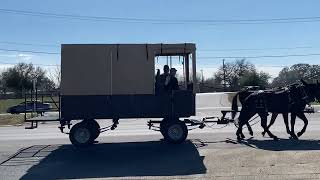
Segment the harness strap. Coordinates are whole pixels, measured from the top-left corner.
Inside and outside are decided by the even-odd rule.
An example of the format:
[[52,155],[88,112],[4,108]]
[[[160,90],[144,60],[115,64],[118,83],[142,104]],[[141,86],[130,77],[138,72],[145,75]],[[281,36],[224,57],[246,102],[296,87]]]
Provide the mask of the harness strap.
[[300,92],[302,95],[302,99],[306,101],[306,103],[310,103],[309,100],[311,99],[307,92],[306,91],[302,86],[298,86],[300,87],[298,88]]

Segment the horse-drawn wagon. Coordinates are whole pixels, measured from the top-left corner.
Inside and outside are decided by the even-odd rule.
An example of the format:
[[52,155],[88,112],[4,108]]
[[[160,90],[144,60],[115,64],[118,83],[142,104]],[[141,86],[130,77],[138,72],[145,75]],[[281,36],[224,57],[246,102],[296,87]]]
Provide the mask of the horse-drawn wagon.
[[[149,128],[155,127],[160,131],[166,141],[173,143],[181,143],[187,138],[189,126],[197,126],[202,129],[206,123],[213,122],[220,124],[228,124],[234,120],[226,118],[226,114],[233,111],[222,111],[222,117],[208,117],[201,120],[194,120],[189,118],[196,114],[195,99],[197,87],[196,76],[196,44],[188,43],[181,44],[63,44],[61,47],[61,86],[58,105],[59,116],[57,118],[43,117],[37,117],[26,120],[31,122],[31,128],[37,127],[37,121],[60,121],[60,131],[63,132],[65,127],[71,128],[69,135],[70,141],[77,146],[86,146],[92,144],[97,137],[103,132],[109,129],[114,130],[118,125],[119,119],[142,118],[157,118],[160,120],[150,120],[148,123]],[[172,57],[181,57],[183,68],[183,83],[181,83],[179,89],[170,89],[163,92],[157,91],[158,86],[156,81],[155,68],[156,59],[163,56]],[[100,127],[98,120],[111,119],[113,124],[109,127]],[[72,125],[72,120],[82,120],[79,123]],[[37,98],[37,94],[33,97]],[[155,124],[159,124],[158,128]]]

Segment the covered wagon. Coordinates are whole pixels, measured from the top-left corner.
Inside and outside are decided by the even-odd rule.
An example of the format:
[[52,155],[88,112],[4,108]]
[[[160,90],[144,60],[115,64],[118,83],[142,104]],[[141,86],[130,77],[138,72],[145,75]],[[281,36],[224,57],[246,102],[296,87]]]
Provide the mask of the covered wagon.
[[[93,143],[100,133],[100,127],[97,121],[103,119],[113,119],[113,129],[119,124],[119,119],[128,118],[161,118],[160,130],[165,139],[170,142],[179,143],[186,139],[188,131],[184,122],[178,119],[195,115],[196,70],[196,49],[195,44],[187,43],[181,44],[62,44],[61,49],[61,101],[60,116],[61,130],[66,125],[70,125],[72,120],[83,120],[72,126],[69,135],[71,141],[74,145],[83,146]],[[155,67],[156,58],[163,56],[178,56],[183,58],[183,82],[180,86],[179,90],[174,90],[163,93],[156,93],[155,78],[156,80]]]

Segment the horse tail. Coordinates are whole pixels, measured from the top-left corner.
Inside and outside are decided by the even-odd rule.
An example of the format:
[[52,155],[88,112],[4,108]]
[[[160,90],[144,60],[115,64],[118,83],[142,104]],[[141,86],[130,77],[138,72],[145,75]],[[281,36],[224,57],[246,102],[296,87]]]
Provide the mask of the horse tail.
[[238,106],[237,97],[238,97],[240,92],[236,93],[237,94],[233,97],[232,102],[232,108],[231,106],[232,112],[232,119],[234,119],[236,115],[238,110]]

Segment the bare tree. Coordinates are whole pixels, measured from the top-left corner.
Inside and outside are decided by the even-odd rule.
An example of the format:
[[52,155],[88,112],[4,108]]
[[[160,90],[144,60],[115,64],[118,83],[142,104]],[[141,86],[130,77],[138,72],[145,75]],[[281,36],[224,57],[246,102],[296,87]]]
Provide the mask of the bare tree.
[[309,82],[316,82],[320,77],[320,66],[318,65],[314,65],[299,63],[301,64],[295,64],[290,67],[286,67],[281,70],[276,78],[275,77],[271,85],[276,87],[279,86],[285,86],[294,83],[299,82],[301,78],[302,79]]
[[33,89],[33,82],[34,82],[38,83],[36,85],[39,91],[40,90],[51,90],[54,88],[54,84],[46,75],[46,71],[40,67],[36,67],[32,64],[20,63],[16,65],[7,69],[3,72],[1,73],[2,79],[1,78],[3,85],[4,83],[4,87],[12,90],[22,97],[23,93],[27,91],[29,91]]
[[56,87],[56,88],[60,89],[61,79],[61,68],[60,66],[56,66],[55,68],[50,70],[48,74],[48,77],[55,83]]
[[270,77],[267,73],[263,72],[258,73],[254,65],[244,59],[239,59],[241,60],[236,60],[233,62],[225,63],[225,65],[224,66],[220,66],[218,72],[215,73],[214,76],[215,81],[223,85],[227,86],[228,89],[232,91],[239,91],[242,86],[253,85],[258,85],[263,87],[264,89],[268,84],[268,80]]

